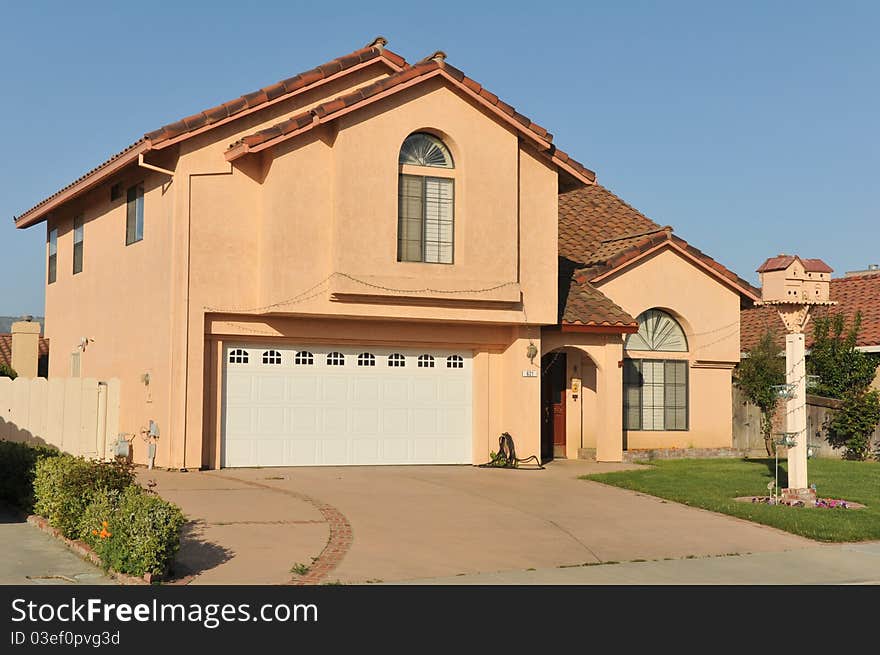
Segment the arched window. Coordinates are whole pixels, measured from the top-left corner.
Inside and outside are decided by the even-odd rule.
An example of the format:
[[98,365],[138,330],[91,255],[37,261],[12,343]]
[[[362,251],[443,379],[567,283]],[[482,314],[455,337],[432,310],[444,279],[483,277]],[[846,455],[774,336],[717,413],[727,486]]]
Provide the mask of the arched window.
[[248,364],[249,358],[247,351],[240,349],[235,349],[229,352],[229,363],[238,364]]
[[417,363],[418,368],[433,368],[435,363],[434,357],[429,354],[423,354],[418,356]]
[[[689,411],[688,360],[652,358],[637,359],[628,357],[624,359],[623,381],[624,391],[624,430],[688,431]],[[679,323],[668,313],[658,309],[650,309],[637,316],[638,332],[628,336],[625,347],[628,351],[675,352],[687,352],[688,346],[685,334]]]
[[345,362],[344,356],[342,353],[333,351],[335,352],[328,353],[326,358],[326,362],[328,366],[343,366]]
[[405,367],[405,358],[402,354],[398,353],[393,353],[387,357],[387,365],[390,367]]
[[446,364],[447,368],[463,368],[463,357],[459,355],[450,355],[446,360]]
[[275,350],[267,350],[262,355],[262,364],[280,365],[282,361],[281,353]]
[[358,355],[357,362],[359,366],[375,366],[376,360],[375,356],[370,353],[362,353]]
[[314,357],[312,353],[308,351],[298,351],[294,357],[294,365],[314,365]]
[[624,347],[629,350],[659,351],[668,352],[687,352],[688,348],[687,340],[683,330],[677,321],[668,313],[658,309],[650,309],[637,316],[638,332],[629,336]]
[[[437,176],[439,172],[426,169],[455,169],[452,156],[445,144],[436,136],[423,132],[417,132],[408,136],[400,149],[398,162],[401,168],[399,179],[398,244],[398,261],[453,264],[454,224],[454,178],[448,174]],[[416,170],[411,167],[425,168],[424,172]],[[403,166],[407,166],[407,173],[403,172]]]

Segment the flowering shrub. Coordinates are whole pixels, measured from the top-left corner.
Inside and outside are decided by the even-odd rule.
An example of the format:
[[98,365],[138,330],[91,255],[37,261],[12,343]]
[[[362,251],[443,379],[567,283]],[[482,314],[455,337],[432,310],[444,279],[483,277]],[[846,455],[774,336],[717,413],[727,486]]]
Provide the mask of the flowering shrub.
[[136,485],[131,485],[122,491],[102,490],[96,493],[82,516],[79,526],[80,537],[93,548],[106,566],[118,572],[141,576],[146,573],[161,574],[168,570],[179,547],[179,535],[185,519],[179,507]]

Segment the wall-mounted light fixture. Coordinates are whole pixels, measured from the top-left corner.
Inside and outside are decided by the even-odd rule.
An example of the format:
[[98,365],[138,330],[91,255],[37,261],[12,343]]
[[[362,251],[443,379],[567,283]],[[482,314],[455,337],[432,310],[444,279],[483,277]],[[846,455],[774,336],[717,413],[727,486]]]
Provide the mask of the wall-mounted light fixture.
[[533,366],[534,364],[534,358],[538,355],[538,350],[535,344],[531,340],[527,347],[526,356],[530,361]]

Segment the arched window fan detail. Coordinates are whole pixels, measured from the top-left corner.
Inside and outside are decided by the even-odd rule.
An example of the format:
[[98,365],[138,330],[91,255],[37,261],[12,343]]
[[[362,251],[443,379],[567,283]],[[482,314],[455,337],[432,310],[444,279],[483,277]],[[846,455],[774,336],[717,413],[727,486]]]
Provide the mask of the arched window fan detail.
[[399,164],[404,164],[420,166],[445,168],[449,169],[454,168],[452,156],[445,144],[438,138],[430,134],[422,132],[416,132],[407,137],[400,150],[399,157]]
[[637,316],[638,332],[628,337],[624,347],[628,350],[675,352],[687,352],[688,346],[685,334],[679,323],[669,313],[656,309],[650,309]]

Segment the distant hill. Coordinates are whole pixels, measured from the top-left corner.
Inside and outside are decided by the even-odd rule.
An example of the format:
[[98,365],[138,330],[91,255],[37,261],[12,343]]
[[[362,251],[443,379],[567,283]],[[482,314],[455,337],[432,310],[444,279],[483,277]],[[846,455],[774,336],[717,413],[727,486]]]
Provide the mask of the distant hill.
[[[12,323],[19,321],[21,317],[0,316],[0,333],[10,333]],[[35,316],[34,315],[33,320],[40,323],[41,329],[41,333],[44,329],[44,318]]]

